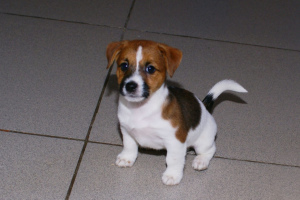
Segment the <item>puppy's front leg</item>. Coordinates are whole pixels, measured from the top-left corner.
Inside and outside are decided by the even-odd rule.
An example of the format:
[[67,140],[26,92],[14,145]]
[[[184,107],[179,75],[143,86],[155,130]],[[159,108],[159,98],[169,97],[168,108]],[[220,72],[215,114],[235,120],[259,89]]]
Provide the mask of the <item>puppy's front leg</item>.
[[185,162],[186,150],[186,145],[185,143],[181,143],[177,141],[168,147],[166,147],[167,151],[167,155],[166,159],[167,167],[166,171],[163,173],[162,180],[164,184],[169,185],[174,185],[178,184],[181,180],[183,175],[183,171]]
[[120,167],[131,167],[134,163],[137,157],[138,151],[138,146],[136,142],[128,133],[126,129],[121,127],[121,129],[123,137],[123,149],[121,153],[117,156],[116,165],[118,165]]

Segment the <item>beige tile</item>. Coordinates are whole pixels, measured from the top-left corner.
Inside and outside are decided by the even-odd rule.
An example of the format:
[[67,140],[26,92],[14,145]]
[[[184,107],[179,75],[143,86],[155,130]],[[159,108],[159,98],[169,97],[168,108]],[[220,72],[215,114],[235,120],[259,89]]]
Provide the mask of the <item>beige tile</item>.
[[[183,53],[182,63],[171,80],[196,94],[201,100],[215,83],[223,79],[231,79],[235,80],[245,87],[249,92],[248,94],[230,94],[226,93],[219,98],[213,113],[218,125],[217,152],[218,156],[241,159],[300,166],[299,146],[300,142],[299,128],[300,107],[298,103],[300,94],[298,88],[300,70],[299,66],[300,58],[297,52],[216,42],[154,34],[129,31],[124,37],[128,39],[139,38],[145,38],[166,43],[181,49]],[[121,138],[118,130],[117,113],[117,86],[115,75],[112,75],[91,135],[91,140],[116,144],[121,144]]]
[[0,157],[1,162],[0,167],[0,187],[1,199],[41,199],[45,200],[64,199],[67,193],[83,144],[83,142],[66,140],[18,134],[12,133],[0,132]]
[[0,127],[6,129],[50,135],[79,138],[85,138],[90,123],[107,73],[104,62],[106,62],[105,53],[106,39],[118,40],[122,31],[115,29],[52,21],[5,15],[1,15],[0,20],[2,30],[0,34],[1,57],[0,62],[1,69],[0,74],[0,89],[2,94],[0,100],[0,116],[1,114]]
[[120,2],[119,0],[93,0],[88,2],[80,0],[65,1],[53,0],[30,1],[14,0],[3,0],[0,5],[0,11],[5,13],[9,13],[21,15],[25,15],[38,17],[77,22],[89,23],[90,24],[103,25],[115,27],[123,27],[126,21],[127,17],[129,11],[131,6],[132,0],[124,0]]
[[142,0],[136,2],[130,19],[128,27],[132,29],[155,32],[196,37],[233,42],[267,46],[290,49],[300,50],[300,39],[299,41],[300,30],[299,13],[300,5],[297,0],[281,1],[261,1],[257,0],[253,1],[208,1],[190,1],[170,0],[164,1],[156,0],[152,1]]
[[[194,171],[191,166],[194,155],[188,154],[182,182],[178,186],[170,187],[163,185],[161,176],[166,167],[164,151],[141,150],[134,166],[129,169],[118,168],[114,164],[116,157],[121,150],[122,140],[118,129],[117,110],[118,90],[114,68],[105,92],[89,140],[111,144],[88,143],[69,199],[226,199],[265,199],[298,200],[300,195],[300,139],[299,130],[300,102],[299,78],[300,74],[299,5],[297,0],[281,1],[197,1],[189,2],[174,0],[134,1],[131,14],[132,0],[120,1],[116,0],[86,1],[35,1],[3,0],[0,5],[0,93],[0,130],[5,129],[49,135],[45,137],[5,132],[0,132],[0,199],[65,199],[83,146],[83,142],[58,139],[53,136],[85,139],[107,72],[106,68],[105,47],[110,42],[119,40],[125,30],[125,39],[148,39],[166,43],[183,51],[182,63],[169,83],[181,86],[195,93],[200,99],[204,98],[210,87],[218,81],[227,78],[236,80],[248,90],[249,94],[239,94],[227,93],[219,97],[213,113],[218,125],[217,152],[208,170],[202,172]],[[123,29],[128,16],[128,30]]]
[[299,197],[300,193],[298,189],[300,185],[300,172],[299,168],[270,165],[221,159],[213,159],[208,170],[201,172],[193,170],[191,166],[193,155],[187,156],[186,165],[182,182],[176,186],[164,186],[161,180],[161,176],[165,168],[165,156],[155,153],[148,152],[140,153],[136,162],[132,168],[120,168],[114,165],[116,155],[121,151],[121,147],[96,144],[88,144],[88,146],[79,171],[70,199],[222,199],[226,200],[237,199],[278,199],[295,200]]

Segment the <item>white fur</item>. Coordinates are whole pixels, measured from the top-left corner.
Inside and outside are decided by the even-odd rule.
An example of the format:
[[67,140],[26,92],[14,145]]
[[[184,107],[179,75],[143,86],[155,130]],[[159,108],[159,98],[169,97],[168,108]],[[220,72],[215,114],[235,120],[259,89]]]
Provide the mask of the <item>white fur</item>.
[[143,82],[142,78],[139,74],[139,62],[143,59],[142,52],[142,46],[139,46],[137,50],[136,57],[136,69],[133,75],[125,81],[124,86],[128,83],[128,82],[133,81],[138,84],[137,90],[132,96],[128,95],[128,93],[125,88],[125,87],[122,88],[123,92],[125,95],[126,100],[133,102],[139,102],[145,99],[142,97],[143,93]]
[[129,167],[133,165],[137,157],[138,151],[138,145],[154,149],[167,149],[167,156],[166,158],[167,168],[162,177],[163,182],[167,185],[174,185],[179,183],[182,178],[186,152],[187,147],[193,147],[198,155],[194,160],[192,167],[197,170],[202,170],[207,168],[211,159],[215,152],[215,145],[214,141],[217,129],[216,124],[213,118],[203,105],[201,101],[199,101],[202,111],[201,122],[194,130],[190,130],[186,142],[182,143],[174,136],[177,129],[173,127],[169,121],[162,118],[162,107],[169,92],[167,88],[164,84],[162,87],[146,100],[142,103],[130,102],[126,100],[122,95],[119,99],[118,116],[121,125],[121,129],[123,136],[123,143],[124,147],[122,152],[118,155],[116,164],[121,167]]
[[[164,83],[160,88],[146,99],[140,100],[141,94],[138,90],[134,97],[127,96],[124,90],[125,96],[120,95],[119,99],[118,116],[123,137],[123,151],[117,156],[116,165],[123,167],[131,167],[134,163],[138,154],[138,144],[141,146],[154,149],[166,149],[167,153],[166,160],[167,168],[162,177],[163,183],[167,185],[174,185],[179,183],[183,176],[183,170],[185,162],[186,151],[187,147],[193,147],[197,154],[191,166],[197,170],[202,170],[207,168],[216,150],[215,143],[215,138],[217,130],[217,126],[213,117],[206,109],[202,102],[198,99],[201,109],[201,120],[198,126],[194,129],[190,129],[187,137],[184,143],[180,142],[176,137],[176,131],[178,127],[173,127],[171,122],[162,117],[162,112],[165,101],[170,92]],[[230,80],[225,80],[218,83],[208,92],[212,94],[214,99],[226,90],[231,90],[239,92],[247,92],[244,88],[235,82]],[[137,70],[126,82],[135,81],[141,89],[143,84],[143,81]],[[142,58],[142,47],[139,47],[136,55],[137,67],[139,62]]]
[[126,100],[132,102],[139,102],[143,100],[144,100],[143,93],[143,82],[142,77],[137,73],[139,72],[135,72],[132,76],[125,81],[124,85],[125,86],[128,82],[133,81],[138,84],[137,90],[136,90],[134,94],[130,94],[130,96],[125,88],[125,87],[122,88]]
[[140,71],[139,70],[139,63],[142,59],[143,58],[142,53],[142,46],[139,46],[136,54],[136,72]]
[[229,90],[237,92],[247,93],[247,90],[237,83],[235,81],[231,80],[222,80],[214,85],[208,93],[209,94],[213,94],[213,98],[214,100],[223,92],[227,90]]
[[133,102],[129,102],[121,95],[119,99],[118,116],[121,126],[124,148],[122,152],[118,155],[116,163],[118,166],[125,167],[129,167],[133,165],[137,156],[138,150],[138,144],[144,147],[155,149],[167,149],[167,156],[166,161],[168,166],[163,176],[163,182],[168,185],[178,184],[182,177],[186,151],[186,143],[182,143],[174,136],[177,129],[173,127],[169,121],[162,118],[162,106],[169,92],[167,87],[163,86],[144,102],[140,103]]

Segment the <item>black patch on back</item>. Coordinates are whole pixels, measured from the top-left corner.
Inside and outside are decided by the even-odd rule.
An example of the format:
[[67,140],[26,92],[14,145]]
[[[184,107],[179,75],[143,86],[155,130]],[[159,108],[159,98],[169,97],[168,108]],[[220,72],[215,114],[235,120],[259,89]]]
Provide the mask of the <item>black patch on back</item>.
[[188,130],[191,128],[195,129],[198,125],[200,123],[201,113],[201,108],[199,103],[197,99],[194,95],[194,94],[184,89],[170,86],[168,88],[170,92],[170,93],[169,97],[172,98],[172,96],[175,97],[180,107],[183,117],[184,123],[186,127],[184,127]]
[[208,111],[211,113],[214,102],[213,99],[213,95],[212,94],[208,94],[203,100],[204,101],[202,101]]

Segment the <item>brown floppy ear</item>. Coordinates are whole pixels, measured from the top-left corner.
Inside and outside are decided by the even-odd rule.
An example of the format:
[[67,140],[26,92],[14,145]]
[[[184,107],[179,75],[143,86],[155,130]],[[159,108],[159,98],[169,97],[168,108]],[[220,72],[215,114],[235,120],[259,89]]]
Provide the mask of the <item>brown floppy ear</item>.
[[159,44],[159,46],[158,46],[164,57],[166,61],[167,72],[171,78],[178,67],[181,61],[182,57],[182,52],[178,49],[168,46],[164,44]]
[[111,67],[114,63],[114,62],[119,54],[120,50],[121,50],[122,42],[113,42],[109,44],[108,45],[106,49],[106,55],[108,63],[107,65],[107,69]]

